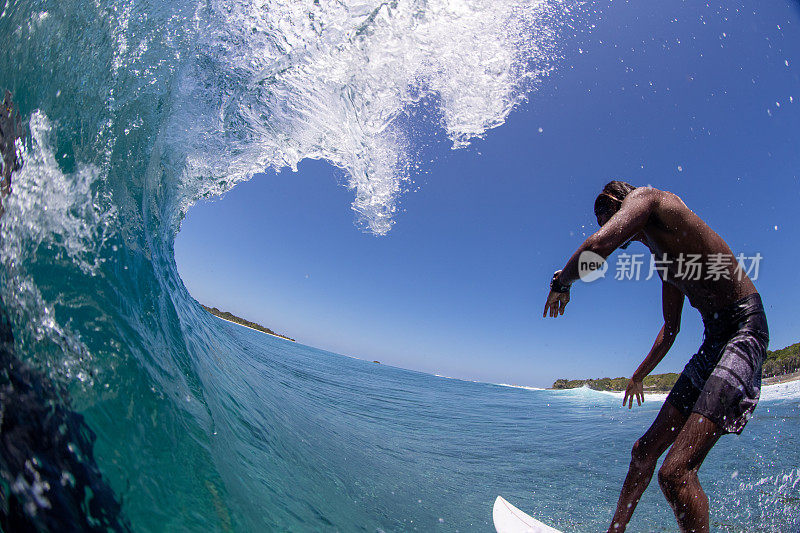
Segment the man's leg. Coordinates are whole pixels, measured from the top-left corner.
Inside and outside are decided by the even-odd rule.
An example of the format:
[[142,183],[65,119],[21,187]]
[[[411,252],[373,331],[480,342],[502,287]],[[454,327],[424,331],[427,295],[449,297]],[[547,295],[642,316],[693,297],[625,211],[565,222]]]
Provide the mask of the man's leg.
[[670,446],[676,438],[687,419],[678,409],[668,402],[665,402],[655,420],[648,430],[633,446],[630,467],[621,492],[616,511],[608,531],[610,533],[623,533],[641,497],[648,485],[654,472],[657,460]]
[[683,428],[678,435],[659,472],[659,483],[674,512],[681,531],[686,532],[705,533],[709,531],[709,510],[708,499],[699,482],[697,472],[708,453],[715,444],[724,431],[712,421],[697,413],[692,413]]

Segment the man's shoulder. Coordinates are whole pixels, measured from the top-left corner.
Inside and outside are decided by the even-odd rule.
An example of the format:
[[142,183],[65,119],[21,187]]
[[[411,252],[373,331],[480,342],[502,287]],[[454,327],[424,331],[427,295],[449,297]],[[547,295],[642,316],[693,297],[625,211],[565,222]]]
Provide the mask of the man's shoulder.
[[645,206],[649,208],[655,208],[664,198],[665,194],[672,194],[649,186],[643,186],[633,189],[626,197],[624,203],[631,204],[636,204],[639,206]]
[[649,185],[647,186],[641,186],[637,187],[630,192],[628,196],[635,197],[656,197],[661,196],[667,194],[674,194],[667,191],[661,190]]
[[633,201],[647,204],[654,208],[661,206],[679,205],[685,207],[683,200],[676,194],[672,192],[655,188],[651,186],[642,186],[635,189],[629,193],[625,200],[629,198]]
[[675,226],[679,220],[683,220],[689,210],[681,198],[671,192],[648,186],[646,187],[639,187],[630,192],[626,200],[633,211],[644,212],[648,214],[648,226],[664,230]]

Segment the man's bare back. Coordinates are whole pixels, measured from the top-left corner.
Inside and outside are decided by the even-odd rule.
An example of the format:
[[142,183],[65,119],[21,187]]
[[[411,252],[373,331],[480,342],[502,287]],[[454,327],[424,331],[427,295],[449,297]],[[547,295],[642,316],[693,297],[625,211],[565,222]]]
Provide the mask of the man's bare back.
[[[737,260],[725,241],[686,205],[678,196],[673,193],[652,188],[641,188],[632,193],[625,199],[635,203],[640,195],[655,196],[654,205],[649,219],[641,233],[641,240],[659,260],[666,254],[666,265],[669,275],[664,281],[677,287],[688,299],[691,305],[705,315],[722,308],[744,297],[756,292],[755,286],[745,274],[736,270]],[[678,260],[680,256],[702,255],[704,259],[719,254],[727,259],[727,274],[716,280],[711,279],[687,280],[682,279]]]

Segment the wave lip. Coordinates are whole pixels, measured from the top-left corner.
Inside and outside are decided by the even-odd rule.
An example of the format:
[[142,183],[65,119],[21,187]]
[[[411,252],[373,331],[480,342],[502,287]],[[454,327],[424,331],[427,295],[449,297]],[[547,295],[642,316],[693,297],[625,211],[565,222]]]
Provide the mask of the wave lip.
[[347,172],[347,186],[356,193],[352,206],[363,229],[379,235],[389,232],[403,183],[410,178],[408,149],[415,132],[397,121],[423,99],[432,102],[439,112],[439,123],[455,148],[461,148],[500,124],[554,66],[558,36],[576,1],[529,0],[454,2],[441,0],[394,3],[327,3],[299,4],[290,0],[261,3],[218,0],[197,11],[205,26],[200,36],[202,54],[180,81],[179,112],[173,119],[174,145],[190,146],[187,156],[190,173],[204,182],[188,186],[182,210],[202,196],[220,193],[266,168],[295,168],[303,158],[324,159]]

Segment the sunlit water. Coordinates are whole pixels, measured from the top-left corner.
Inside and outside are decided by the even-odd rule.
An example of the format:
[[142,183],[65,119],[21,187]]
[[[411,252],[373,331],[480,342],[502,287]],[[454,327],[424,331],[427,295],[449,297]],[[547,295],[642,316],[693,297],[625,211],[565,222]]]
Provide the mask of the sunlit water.
[[[618,396],[581,389],[569,391],[532,390],[443,378],[349,358],[278,339],[235,325],[220,323],[234,344],[218,354],[225,363],[214,368],[212,381],[225,382],[224,391],[236,390],[235,396],[221,395],[216,420],[228,421],[213,428],[211,440],[230,454],[223,474],[227,490],[236,496],[245,523],[295,530],[300,522],[311,529],[491,531],[491,504],[499,493],[534,515],[566,531],[597,531],[607,527],[628,465],[630,446],[647,428],[662,405],[659,396],[632,411],[623,407]],[[725,436],[708,458],[700,474],[711,500],[714,528],[723,531],[795,531],[800,525],[800,451],[796,439],[800,406],[800,386],[766,387],[764,400],[742,436]],[[655,481],[641,502],[631,526],[632,531],[674,531],[676,527],[671,511]]]
[[[124,521],[138,531],[409,530],[485,531],[490,528],[491,504],[497,494],[564,530],[590,531],[605,528],[626,469],[629,447],[656,415],[657,401],[630,412],[621,408],[619,398],[583,390],[567,392],[537,391],[439,378],[346,358],[270,337],[214,319],[190,297],[177,273],[172,248],[182,217],[198,199],[218,195],[261,170],[296,166],[304,158],[325,159],[345,170],[358,226],[379,235],[389,231],[413,161],[409,142],[418,133],[405,113],[420,103],[436,110],[438,123],[456,148],[498,126],[554,66],[561,31],[579,31],[590,8],[568,1],[527,0],[392,2],[209,1],[140,2],[6,1],[0,10],[0,84],[13,92],[26,132],[18,147],[25,160],[0,220],[1,296],[12,323],[17,357],[68,391],[69,405],[97,436],[93,458],[121,505]],[[718,529],[788,531],[798,529],[798,396],[789,390],[763,402],[742,438],[723,438],[702,469]],[[644,496],[634,529],[674,531],[671,513],[655,486]],[[3,487],[29,499],[30,513],[44,512],[58,484],[25,486],[4,473]],[[33,478],[50,465],[31,459],[28,474]],[[66,483],[71,472],[56,472]]]

